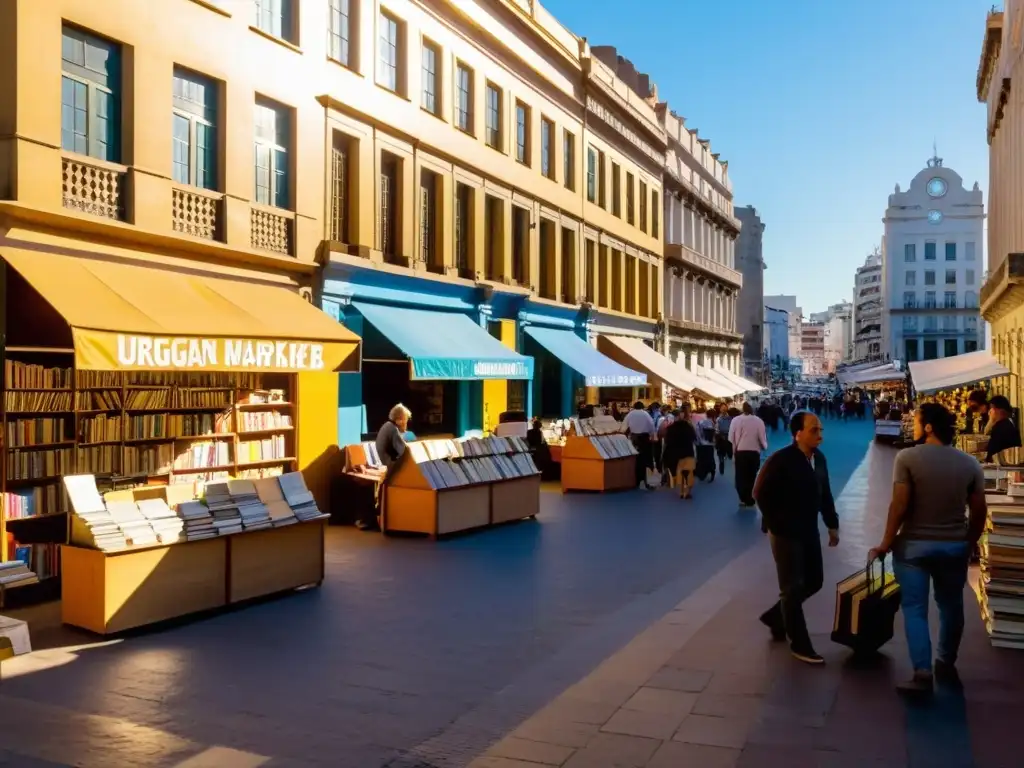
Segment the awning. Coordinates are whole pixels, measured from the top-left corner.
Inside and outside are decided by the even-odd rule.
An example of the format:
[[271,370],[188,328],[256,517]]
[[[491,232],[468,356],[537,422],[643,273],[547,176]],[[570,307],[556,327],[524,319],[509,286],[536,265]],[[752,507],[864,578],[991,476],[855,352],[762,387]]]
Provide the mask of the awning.
[[703,366],[697,365],[697,375],[702,379],[713,383],[717,390],[717,397],[733,397],[742,393],[743,388],[725,378],[717,369],[711,369]]
[[649,376],[674,388],[688,393],[695,391],[711,397],[719,397],[715,393],[708,390],[696,376],[647,345],[640,339],[621,336],[608,336],[602,335],[598,337],[598,345],[613,359],[624,365],[635,366],[645,371]]
[[767,388],[750,380],[733,373],[725,369],[713,369],[718,373],[735,384],[741,387],[741,392],[758,392]]
[[534,358],[521,355],[501,342],[463,313],[427,310],[381,305],[364,302],[353,302],[353,307],[410,360],[412,380],[533,379]]
[[906,377],[906,372],[897,368],[891,363],[889,363],[859,371],[854,374],[845,381],[852,386],[890,382],[904,381]]
[[909,363],[910,374],[917,393],[925,394],[978,382],[993,378],[1009,375],[1010,371],[988,352],[984,350],[977,351],[939,359]]
[[527,326],[525,332],[553,355],[574,370],[583,375],[587,387],[640,387],[648,385],[646,374],[632,370],[603,355],[595,348],[569,330],[532,326]]
[[213,276],[114,261],[3,247],[0,255],[71,327],[77,368],[93,370],[266,371],[280,372],[358,370],[360,338],[286,286]]

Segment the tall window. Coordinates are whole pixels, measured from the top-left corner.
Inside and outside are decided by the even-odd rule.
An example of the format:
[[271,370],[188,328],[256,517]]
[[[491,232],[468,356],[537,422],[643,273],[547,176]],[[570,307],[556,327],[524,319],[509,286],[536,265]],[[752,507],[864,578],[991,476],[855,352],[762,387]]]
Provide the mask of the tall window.
[[956,291],[944,291],[944,308],[951,309],[956,308]]
[[257,98],[255,106],[255,185],[256,201],[261,204],[285,208],[290,206],[290,175],[289,160],[291,135],[290,124],[290,109],[265,98]]
[[379,211],[378,217],[379,229],[380,249],[387,261],[393,261],[398,254],[397,199],[399,188],[398,158],[386,153],[382,153],[381,163]]
[[564,184],[567,189],[571,190],[575,190],[575,136],[567,130],[563,133],[563,164]]
[[944,357],[952,357],[958,354],[958,339],[944,339]]
[[619,165],[613,162],[611,166],[611,213],[616,216],[621,218],[621,170]]
[[121,46],[65,25],[62,32],[61,145],[64,150],[111,162],[120,162],[121,156],[120,136],[121,118]]
[[578,293],[576,281],[577,267],[576,238],[576,232],[571,229],[562,227],[561,256],[561,293],[560,300],[565,303],[574,304],[578,301]]
[[472,91],[473,87],[471,70],[463,64],[459,63],[456,68],[456,126],[463,131],[472,133],[472,123],[473,101]]
[[945,272],[945,285],[955,285],[957,281],[956,280],[956,270],[952,269],[947,269]]
[[514,282],[521,286],[529,286],[529,258],[530,214],[529,210],[513,205],[512,260],[512,269]]
[[456,183],[454,214],[455,222],[455,261],[461,277],[469,277],[470,259],[470,239],[471,235],[470,222],[472,214],[472,189],[464,184]]
[[442,265],[438,257],[441,250],[437,248],[438,231],[437,220],[438,216],[437,195],[437,189],[440,183],[439,177],[431,171],[423,170],[421,174],[420,185],[420,237],[421,261],[432,271],[437,271]]
[[905,291],[903,298],[903,304],[904,308],[915,308],[916,304],[916,295],[915,291]]
[[945,261],[955,261],[957,257],[957,251],[956,242],[945,242]]
[[329,9],[329,23],[328,28],[329,54],[331,58],[346,66],[350,65],[350,0],[330,0]]
[[628,224],[635,225],[635,203],[634,178],[632,174],[626,173],[626,219]]
[[214,81],[175,66],[173,75],[172,118],[172,168],[174,181],[210,190],[217,189],[217,133],[216,129],[217,87]]
[[965,308],[977,308],[978,304],[978,299],[977,294],[973,291],[965,291],[964,304]]
[[975,242],[965,242],[965,260],[970,261],[975,261]]
[[595,148],[587,147],[587,200],[592,203],[597,203],[597,154]]
[[916,244],[909,243],[904,245],[904,258],[905,262],[916,262]]
[[925,291],[925,303],[924,305],[926,309],[933,309],[937,307],[936,291],[932,290],[933,291]]
[[651,195],[651,235],[656,238],[660,238],[660,213],[659,194],[656,190],[652,190]]
[[516,102],[516,158],[518,162],[529,165],[529,138],[529,108],[521,102]]
[[543,175],[551,180],[555,178],[554,162],[552,164],[552,152],[555,139],[555,132],[554,123],[546,118],[542,118],[541,123],[541,170]]
[[639,225],[642,232],[647,233],[647,186],[645,182],[640,182],[639,187]]
[[351,140],[345,134],[335,131],[333,136],[331,166],[332,210],[331,240],[343,243],[350,243],[348,207],[350,203],[349,195],[350,189],[350,177],[348,165],[350,156],[350,148]]
[[924,283],[926,286],[935,285],[935,273],[932,269],[924,272]]
[[293,18],[293,0],[254,0],[255,20],[255,26],[262,31],[271,35],[291,42],[295,42]]
[[502,96],[501,89],[489,82],[486,86],[486,103],[485,140],[488,146],[501,150]]
[[399,22],[382,11],[379,16],[379,29],[377,83],[394,92],[398,92],[399,80],[398,76],[399,58]]
[[436,45],[424,39],[422,46],[421,64],[422,70],[422,107],[435,116],[440,113],[440,63],[441,59],[439,49]]
[[503,262],[504,202],[499,198],[488,196],[485,199],[485,249],[486,257],[485,276],[487,280],[500,281],[503,276]]
[[606,176],[605,172],[606,166],[606,156],[604,152],[598,151],[597,168],[598,205],[602,208],[606,208]]
[[936,260],[936,243],[933,241],[927,241],[925,244],[924,260],[928,261],[932,261]]
[[971,269],[967,269],[965,275],[965,281],[968,286],[973,286],[975,283],[975,270]]
[[907,271],[905,274],[905,285],[910,286],[916,285],[916,272],[912,271]]

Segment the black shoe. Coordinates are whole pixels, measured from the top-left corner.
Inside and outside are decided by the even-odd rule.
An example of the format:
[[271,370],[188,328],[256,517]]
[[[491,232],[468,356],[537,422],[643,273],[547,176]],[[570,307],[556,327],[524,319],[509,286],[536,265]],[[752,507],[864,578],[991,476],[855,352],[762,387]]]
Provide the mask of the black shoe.
[[357,521],[356,526],[360,531],[369,532],[378,532],[381,530],[379,525],[375,522]]
[[897,684],[897,691],[903,694],[911,696],[924,696],[931,695],[934,691],[934,683],[932,673],[927,671],[915,671],[914,675],[908,680]]
[[822,665],[826,662],[824,659],[812,649],[801,650],[791,649],[791,653],[794,658],[809,665],[817,666]]
[[957,669],[954,663],[936,659],[934,666],[934,677],[936,682],[949,688],[958,689],[962,688],[962,683]]
[[773,623],[768,619],[766,615],[762,615],[758,620],[769,629],[773,640],[777,642],[781,642],[786,640],[787,636],[784,628]]

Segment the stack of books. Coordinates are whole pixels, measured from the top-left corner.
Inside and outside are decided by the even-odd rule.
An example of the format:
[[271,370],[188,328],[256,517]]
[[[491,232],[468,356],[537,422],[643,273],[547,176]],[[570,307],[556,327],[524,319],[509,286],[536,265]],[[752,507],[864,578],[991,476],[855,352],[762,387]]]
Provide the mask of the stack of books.
[[285,500],[299,521],[303,522],[328,516],[321,513],[313,496],[306,486],[301,472],[289,472],[277,478],[280,484],[281,490]]
[[285,500],[278,477],[268,477],[255,480],[253,482],[260,501],[265,505],[274,528],[297,523],[298,519],[288,504]]
[[187,540],[184,531],[184,523],[162,498],[140,500],[137,505],[140,512],[150,524],[155,532],[160,543],[169,544]]
[[228,482],[215,482],[206,485],[205,498],[208,509],[213,518],[213,525],[219,535],[227,535],[240,532],[243,530],[241,517],[236,504],[231,498]]
[[26,564],[20,560],[13,560],[6,562],[0,563],[0,587],[7,588],[11,588],[36,583],[39,581],[37,574],[30,570]]
[[90,475],[64,476],[63,481],[75,516],[72,522],[72,543],[95,547],[104,551],[117,551],[125,548],[128,544],[125,534],[107,509],[97,489],[94,476]]
[[981,600],[982,610],[993,646],[1024,649],[1024,497],[1014,495],[986,494],[989,511],[989,525],[981,543]]
[[217,530],[214,526],[214,519],[206,505],[198,501],[186,501],[177,505],[176,513],[183,523],[186,540],[191,541],[213,538],[218,535]]
[[235,479],[229,481],[228,486],[232,501],[236,504],[245,531],[265,529],[272,527],[271,517],[266,506],[260,499],[253,481],[246,479]]
[[129,544],[133,546],[147,546],[159,543],[156,531],[139,509],[138,505],[133,501],[107,501],[107,509],[111,516],[123,533]]

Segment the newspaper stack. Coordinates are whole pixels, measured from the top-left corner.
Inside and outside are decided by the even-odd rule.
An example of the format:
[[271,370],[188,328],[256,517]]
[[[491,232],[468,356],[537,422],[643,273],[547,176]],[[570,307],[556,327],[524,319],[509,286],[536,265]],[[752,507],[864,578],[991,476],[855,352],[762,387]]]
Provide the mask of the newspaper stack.
[[183,521],[185,535],[188,541],[207,539],[218,536],[217,530],[214,526],[214,518],[204,503],[197,501],[186,501],[177,505],[177,515]]
[[244,530],[258,530],[272,527],[271,518],[266,506],[260,499],[252,480],[244,479],[238,479],[227,482],[232,501],[236,504],[239,512]]
[[215,482],[206,485],[206,505],[213,518],[213,525],[219,535],[227,535],[243,531],[242,521],[236,503],[232,500],[227,482]]
[[123,532],[106,507],[97,489],[94,475],[64,476],[63,481],[74,513],[84,524],[91,538],[91,544],[102,551],[117,551],[125,548],[128,543]]
[[286,502],[300,522],[308,521],[323,518],[328,516],[321,513],[313,496],[306,486],[301,472],[290,472],[277,477],[283,495]]
[[108,511],[123,533],[129,544],[133,546],[147,546],[159,544],[157,534],[150,523],[140,511],[138,505],[133,501],[124,500],[122,501],[107,501],[107,507]]
[[137,505],[139,510],[149,523],[155,532],[160,543],[171,544],[186,540],[183,529],[183,522],[168,505],[163,498],[140,500]]
[[284,498],[278,477],[267,477],[253,481],[260,500],[267,508],[273,527],[281,527],[297,523],[298,519]]

